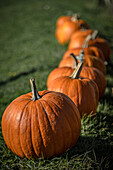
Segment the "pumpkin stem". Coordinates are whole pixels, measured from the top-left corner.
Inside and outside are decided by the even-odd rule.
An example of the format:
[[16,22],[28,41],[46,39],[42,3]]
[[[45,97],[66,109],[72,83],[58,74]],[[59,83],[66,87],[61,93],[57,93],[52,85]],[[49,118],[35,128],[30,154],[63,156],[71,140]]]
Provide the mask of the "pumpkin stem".
[[81,63],[78,63],[77,68],[76,68],[71,76],[72,79],[78,79],[80,75],[83,65],[83,62],[79,62]]
[[84,48],[88,48],[88,44],[90,39],[92,39],[92,35],[90,33],[86,38],[84,43],[82,47]]
[[76,56],[75,57],[74,53],[70,53],[70,55],[73,59],[73,68],[76,68],[78,64],[78,62]]
[[78,56],[76,57],[79,61],[80,62],[84,62],[84,50],[81,50]]
[[80,15],[75,13],[71,18],[72,21],[75,22],[79,20],[80,19]]
[[93,40],[97,37],[98,33],[98,30],[96,30],[92,33],[91,38]]
[[34,100],[35,101],[41,98],[41,97],[38,93],[37,88],[36,90],[35,79],[34,78],[30,78],[30,82],[32,91],[32,96],[31,100]]

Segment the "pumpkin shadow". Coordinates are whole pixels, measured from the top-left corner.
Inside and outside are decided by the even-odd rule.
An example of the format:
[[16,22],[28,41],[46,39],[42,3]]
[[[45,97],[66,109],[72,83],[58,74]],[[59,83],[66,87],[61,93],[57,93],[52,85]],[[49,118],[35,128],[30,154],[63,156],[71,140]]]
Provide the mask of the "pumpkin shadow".
[[[0,81],[0,86],[2,86],[6,84],[19,78],[23,76],[26,76],[30,74],[34,73],[38,71],[40,71],[40,72],[45,70],[48,68],[46,68],[42,65],[35,67],[30,69],[29,71],[25,71],[21,72],[18,74],[10,77],[3,81]],[[48,67],[52,69],[55,68],[53,66],[49,65]]]

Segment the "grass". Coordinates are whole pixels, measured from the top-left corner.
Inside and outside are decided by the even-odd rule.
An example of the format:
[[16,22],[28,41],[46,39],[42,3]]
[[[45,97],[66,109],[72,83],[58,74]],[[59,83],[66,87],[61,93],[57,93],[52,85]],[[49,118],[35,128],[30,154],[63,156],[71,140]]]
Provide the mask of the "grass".
[[[23,0],[18,1],[10,0],[0,1],[0,74],[0,121],[4,111],[11,101],[22,94],[31,92],[29,80],[31,76],[35,77],[38,88],[39,91],[47,88],[46,85],[47,78],[50,72],[57,66],[61,59],[63,54],[67,49],[67,45],[63,46],[59,45],[54,35],[55,33],[55,26],[57,18],[62,15],[66,15],[72,12],[80,13],[83,19],[88,22],[92,29],[98,29],[100,35],[108,41],[113,49],[113,18],[107,8],[97,6],[97,0],[87,0],[83,2],[82,0],[77,1],[73,0],[69,1],[67,0],[63,1],[53,0],[44,1],[38,0]],[[46,160],[37,158],[37,160],[31,159],[31,160],[19,158],[8,149],[4,141],[2,134],[1,125],[0,128],[0,169],[65,169],[113,169],[113,96],[112,92],[113,82],[113,54],[112,56],[109,65],[107,65],[107,73],[106,77],[107,83],[107,88],[103,99],[99,101],[97,112],[97,116],[93,119],[90,115],[87,119],[85,116],[82,120],[82,128],[79,140],[75,146],[67,151],[63,154]]]

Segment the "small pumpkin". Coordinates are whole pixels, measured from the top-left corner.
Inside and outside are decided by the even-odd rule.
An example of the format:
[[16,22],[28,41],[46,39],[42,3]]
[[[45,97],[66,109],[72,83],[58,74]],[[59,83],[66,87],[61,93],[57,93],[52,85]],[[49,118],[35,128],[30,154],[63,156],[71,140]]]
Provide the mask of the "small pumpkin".
[[94,46],[100,49],[101,49],[101,50],[103,53],[106,61],[109,61],[111,52],[110,46],[108,42],[104,39],[100,37],[96,36],[98,35],[98,31],[94,31],[93,34],[90,34],[86,37],[80,36],[82,37],[77,37],[77,38],[71,41],[70,42],[68,48],[69,49],[75,48],[79,48],[84,47],[85,44],[88,44],[88,48],[90,46]]
[[49,84],[48,90],[57,91],[57,92],[61,92],[69,96],[75,104],[79,110],[82,118],[82,115],[86,113],[88,116],[91,112],[94,113],[95,113],[97,108],[99,97],[99,91],[97,86],[95,82],[94,81],[87,78],[81,78],[79,77],[83,64],[84,63],[78,63],[78,65],[77,67],[71,76],[62,76],[55,79]]
[[64,23],[64,22],[68,21],[72,21],[79,22],[77,23],[81,25],[85,28],[88,29],[89,27],[89,26],[86,21],[85,21],[81,19],[80,20],[80,15],[76,14],[71,15],[73,16],[61,16],[57,19],[56,23],[56,27],[62,26]]
[[34,79],[33,78],[29,81],[31,82],[32,92],[23,95],[17,98],[13,101],[10,104],[6,109],[2,117],[2,131],[4,139],[9,149],[16,154],[21,157],[25,157],[29,158],[34,157],[42,157],[46,158],[63,153],[69,148],[76,144],[77,141],[80,134],[81,126],[81,121],[80,114],[77,108],[70,98],[65,95],[61,93],[53,92],[45,90],[39,92],[37,91]]
[[56,28],[55,35],[60,44],[66,44],[70,39],[72,35],[75,31],[79,30],[83,27],[85,28],[89,28],[89,27],[85,21],[81,20],[80,21],[77,15],[69,18],[71,19],[69,20],[67,20],[62,24]]
[[71,21],[65,21],[67,22],[63,22],[65,23],[59,27],[56,28],[55,35],[58,41],[61,45],[66,44],[70,39],[72,34],[76,31],[80,29],[81,29],[80,25],[78,25],[78,23]]
[[[101,59],[91,55],[84,55],[84,50],[81,50],[78,56],[77,57],[78,62],[81,61],[83,61],[83,65],[86,66],[90,67],[94,67],[98,69],[105,75],[106,73],[106,67]],[[73,61],[74,61],[72,57],[68,57],[63,59],[62,59],[59,64],[59,67],[64,67],[65,66],[69,67],[73,67]]]
[[65,52],[63,56],[63,60],[65,58],[70,57],[70,53],[75,53],[73,54],[77,56],[78,54],[79,56],[80,51],[83,50],[84,50],[84,55],[88,55],[95,56],[98,58],[102,59],[103,63],[105,60],[105,58],[102,51],[98,48],[93,46],[89,47],[79,48],[76,48],[70,49]]

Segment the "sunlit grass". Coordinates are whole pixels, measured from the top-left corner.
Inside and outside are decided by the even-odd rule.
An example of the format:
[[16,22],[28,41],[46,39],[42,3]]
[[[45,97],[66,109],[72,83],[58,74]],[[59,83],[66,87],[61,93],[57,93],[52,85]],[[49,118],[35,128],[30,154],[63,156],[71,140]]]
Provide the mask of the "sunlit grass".
[[[10,1],[6,0],[1,2],[0,11],[0,121],[4,111],[11,101],[21,95],[31,91],[29,80],[31,76],[35,77],[38,90],[42,90],[47,88],[46,85],[47,78],[50,72],[56,67],[57,67],[64,53],[67,49],[67,45],[61,46],[55,38],[55,28],[56,20],[59,16],[68,14],[71,12],[80,13],[82,18],[88,22],[92,29],[98,29],[100,35],[108,41],[113,49],[113,19],[106,8],[97,6],[97,1],[93,0],[93,1],[88,0],[84,1],[80,0],[79,1],[71,0],[73,1],[64,0],[66,1],[50,0],[38,0],[28,1],[30,0],[16,1],[12,0]],[[40,158],[28,160],[27,158],[22,159],[11,152],[7,147],[2,136],[2,131],[0,125],[0,169],[23,169],[21,170],[30,169],[84,169],[109,169],[113,167],[113,96],[112,92],[113,82],[113,76],[112,72],[113,66],[113,54],[110,61],[110,62],[107,66],[107,76],[106,74],[107,86],[104,97],[99,102],[96,117],[89,116],[88,118],[84,116],[81,121],[82,125],[81,133],[77,144],[72,148],[68,150],[63,154],[46,160]]]

